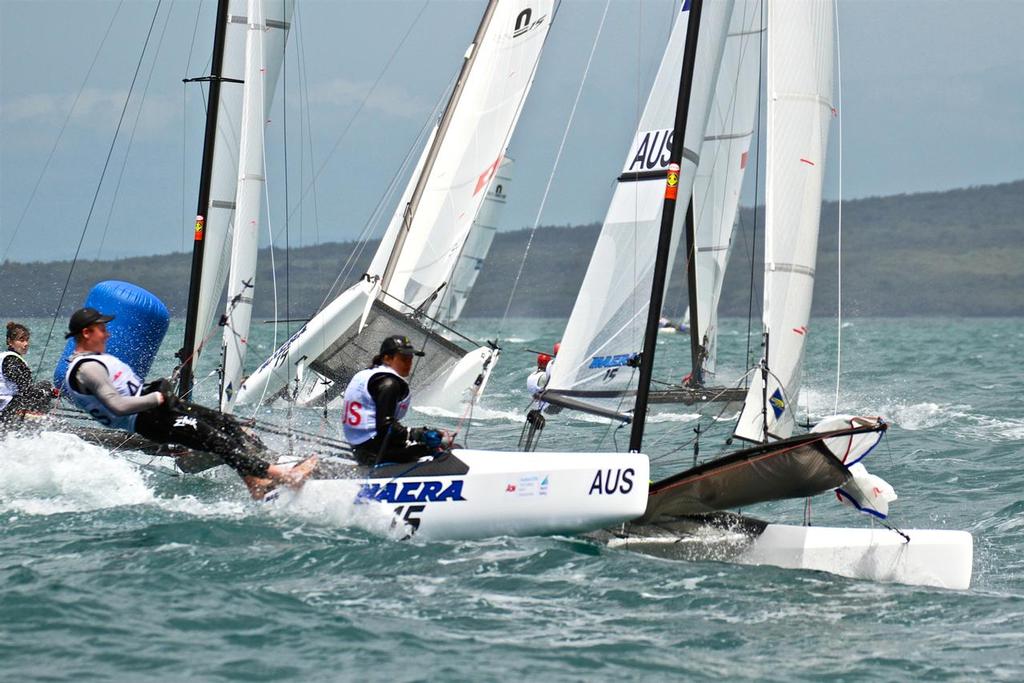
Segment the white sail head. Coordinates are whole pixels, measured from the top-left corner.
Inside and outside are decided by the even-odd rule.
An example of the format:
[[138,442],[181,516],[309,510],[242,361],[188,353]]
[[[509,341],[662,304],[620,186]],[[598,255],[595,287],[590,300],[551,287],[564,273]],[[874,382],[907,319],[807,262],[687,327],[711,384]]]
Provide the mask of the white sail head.
[[222,346],[222,372],[220,396],[220,410],[231,412],[243,372],[249,337],[255,281],[260,222],[265,189],[264,148],[264,127],[283,58],[288,26],[294,6],[292,1],[248,0],[246,17],[246,37],[243,100],[235,210]]
[[703,372],[705,381],[714,375],[717,362],[718,307],[726,268],[731,253],[733,231],[752,138],[758,99],[758,79],[763,28],[761,0],[736,0],[731,19],[701,152],[694,188],[695,245],[694,263],[696,280],[698,337],[704,348]]
[[[689,12],[686,7],[679,13],[613,196],[586,274],[565,331],[548,389],[587,397],[587,392],[623,392],[630,387],[635,371],[627,360],[642,349],[665,189],[665,174],[668,164]],[[702,141],[710,107],[713,83],[718,70],[733,2],[714,2],[703,6],[694,77],[685,140]],[[678,183],[679,209],[676,213],[674,234],[680,234],[685,216],[685,205],[691,195],[700,144],[687,144]],[[589,396],[588,403],[618,403],[620,398]]]
[[[769,4],[768,31],[768,86],[764,313],[763,322],[768,339],[767,367],[770,373],[766,392],[757,371],[734,434],[750,441],[764,441],[765,423],[762,415],[767,416],[767,431],[772,438],[785,438],[793,433],[805,343],[808,336],[828,135],[832,112],[833,53],[834,47],[833,3],[828,0],[791,0]],[[767,408],[761,398],[768,395]]]
[[[389,305],[396,305],[396,299],[415,309],[449,280],[492,179],[496,174],[532,83],[538,61],[553,18],[553,3],[549,0],[503,0],[495,9],[486,32],[479,45],[474,46],[475,60],[432,167],[389,286]],[[382,241],[380,250],[390,257],[393,243]],[[399,218],[406,209],[404,203],[395,210]]]

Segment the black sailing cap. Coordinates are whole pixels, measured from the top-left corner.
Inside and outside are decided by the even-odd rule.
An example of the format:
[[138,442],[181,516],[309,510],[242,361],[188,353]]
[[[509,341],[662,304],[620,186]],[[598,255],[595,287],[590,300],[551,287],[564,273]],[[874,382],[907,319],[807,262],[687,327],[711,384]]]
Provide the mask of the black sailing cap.
[[86,307],[79,309],[72,314],[69,322],[68,331],[65,335],[65,339],[78,335],[81,331],[93,324],[110,322],[116,317],[112,315],[105,315],[93,308]]
[[399,335],[394,335],[383,340],[381,344],[379,352],[381,356],[385,356],[399,354],[413,356],[424,356],[425,352],[415,349],[408,337]]

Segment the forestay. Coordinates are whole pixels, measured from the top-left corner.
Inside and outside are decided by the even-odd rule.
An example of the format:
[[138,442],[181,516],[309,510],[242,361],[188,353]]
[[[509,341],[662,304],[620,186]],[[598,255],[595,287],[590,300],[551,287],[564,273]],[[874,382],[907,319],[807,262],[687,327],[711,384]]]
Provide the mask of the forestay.
[[[228,275],[229,255],[239,175],[239,145],[242,115],[248,15],[246,0],[231,0],[226,30],[217,128],[211,177],[210,200],[201,225],[205,247],[199,290],[194,348],[184,350],[187,355],[192,354],[195,363],[201,357],[205,342],[221,312],[222,297]],[[269,109],[282,61],[292,2],[263,0],[263,15],[267,30],[263,40],[266,72],[263,76],[263,109]]]
[[752,383],[734,434],[750,441],[764,441],[766,431],[772,438],[786,438],[793,432],[805,342],[807,337],[815,271],[822,189],[829,126],[832,115],[833,37],[833,2],[822,0],[792,0],[769,5],[768,32],[768,85],[766,197],[765,273],[763,326],[767,339],[766,361],[768,376],[766,391],[760,380]]
[[[576,396],[591,404],[616,405],[632,383],[634,372],[630,359],[641,350],[649,302],[676,106],[689,11],[685,4],[674,24],[669,41],[614,193],[586,274],[565,331],[548,388],[548,396]],[[703,8],[686,134],[686,140],[703,140],[714,83],[718,71],[733,2],[715,2]],[[684,150],[677,192],[684,202],[691,194],[699,157],[693,145]],[[685,212],[677,212],[675,234],[680,234]]]
[[[222,348],[223,363],[220,396],[220,409],[231,413],[237,388],[241,381],[248,342],[255,282],[260,219],[265,187],[264,162],[264,129],[267,111],[282,62],[288,26],[294,6],[292,1],[263,3],[259,0],[248,0],[245,60],[239,163],[233,236]],[[264,16],[265,9],[274,15]]]
[[694,185],[696,306],[698,338],[704,350],[703,375],[705,381],[715,373],[717,352],[717,311],[726,268],[731,250],[733,230],[745,171],[748,161],[757,105],[761,40],[763,29],[761,0],[737,0],[734,6],[701,152]]

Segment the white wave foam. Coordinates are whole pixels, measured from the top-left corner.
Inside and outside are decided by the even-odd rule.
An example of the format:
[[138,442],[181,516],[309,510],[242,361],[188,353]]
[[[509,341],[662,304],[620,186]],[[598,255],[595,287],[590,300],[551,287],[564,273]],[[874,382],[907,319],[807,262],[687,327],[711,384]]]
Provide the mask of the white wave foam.
[[78,512],[152,502],[154,493],[148,486],[143,473],[130,462],[112,456],[101,447],[87,443],[73,435],[55,432],[42,432],[34,435],[8,434],[0,442],[3,455],[0,459],[0,509],[39,515]]
[[[474,422],[478,420],[491,421],[503,421],[521,423],[525,421],[525,411],[505,410],[490,408],[483,406],[477,406],[472,412],[472,418]],[[460,412],[456,412],[433,406],[414,406],[413,412],[421,413],[427,416],[458,420],[462,419],[464,415]]]
[[354,503],[362,487],[362,480],[311,480],[299,491],[282,491],[274,503],[268,506],[271,513],[320,525],[359,528],[379,536],[401,539],[410,532],[404,524],[395,524],[396,518],[387,505],[369,501]]

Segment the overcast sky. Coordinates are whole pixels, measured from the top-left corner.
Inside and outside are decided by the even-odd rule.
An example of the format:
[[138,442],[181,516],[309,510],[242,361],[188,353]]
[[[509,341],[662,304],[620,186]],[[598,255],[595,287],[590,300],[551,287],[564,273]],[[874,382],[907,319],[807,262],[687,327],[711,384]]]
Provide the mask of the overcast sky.
[[[75,2],[0,0],[0,258],[23,261],[71,258],[79,241],[151,21],[156,20],[132,99],[83,242],[82,258],[106,258],[189,250],[203,127],[203,91],[180,80],[207,73],[215,1],[79,0]],[[359,234],[456,73],[485,2],[299,0],[285,78],[278,91],[268,135],[272,225],[279,245],[285,241],[285,176],[292,213],[288,239],[292,245],[351,239]],[[846,198],[936,190],[1024,178],[1024,0],[839,0],[842,99],[838,105],[843,138],[842,192]],[[541,223],[562,225],[601,221],[665,41],[676,4],[672,0],[613,0]],[[605,5],[604,0],[563,1],[509,154],[517,160],[503,227],[513,229],[532,226]],[[840,184],[834,123],[826,195],[835,198]],[[281,147],[287,131],[289,173],[285,175]],[[752,201],[753,174],[748,174],[747,203]],[[309,132],[299,129],[308,110]]]

